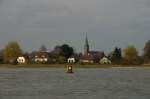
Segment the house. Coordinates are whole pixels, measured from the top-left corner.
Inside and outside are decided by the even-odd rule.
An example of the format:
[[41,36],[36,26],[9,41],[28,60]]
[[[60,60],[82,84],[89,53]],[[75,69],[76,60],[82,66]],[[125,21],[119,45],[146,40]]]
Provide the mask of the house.
[[21,64],[25,64],[26,62],[26,61],[25,57],[21,56],[23,57],[18,57],[17,60],[17,62]]
[[76,63],[75,58],[68,58],[68,63],[75,63],[75,61]]
[[111,64],[111,61],[105,56],[100,60],[100,64]]
[[50,61],[49,54],[48,52],[42,51],[38,51],[40,52],[36,52],[34,56],[34,62],[37,63],[48,63]]
[[80,58],[80,62],[83,63],[94,63],[94,59],[92,55],[84,55]]
[[20,64],[24,64],[29,62],[29,57],[26,55],[21,55],[23,56],[19,56],[17,59],[17,62]]

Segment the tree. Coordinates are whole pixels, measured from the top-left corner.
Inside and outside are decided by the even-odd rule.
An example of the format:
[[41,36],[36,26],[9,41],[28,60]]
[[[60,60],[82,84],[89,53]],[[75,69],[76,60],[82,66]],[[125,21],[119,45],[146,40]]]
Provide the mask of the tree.
[[54,58],[56,58],[57,62],[60,63],[64,63],[64,61],[65,61],[70,57],[73,55],[74,55],[74,49],[68,45],[66,44],[64,44],[60,46],[57,45],[51,53]]
[[146,43],[144,47],[144,55],[143,55],[146,62],[149,62],[150,60],[150,40],[147,42]]
[[122,53],[121,48],[117,48],[117,46],[112,53],[111,55],[111,59],[112,63],[116,64],[120,64],[122,59]]
[[74,53],[74,52],[73,48],[66,44],[65,44],[60,47],[62,51],[60,54],[66,58],[66,59],[73,55]]
[[123,50],[124,54],[123,55],[124,59],[124,63],[127,64],[138,64],[138,60],[137,62],[138,58],[138,52],[134,46],[129,46],[127,47]]
[[66,60],[64,56],[58,56],[57,61],[57,63],[62,64],[66,62]]
[[5,62],[3,60],[3,50],[0,50],[0,63],[1,63]]
[[59,45],[55,46],[54,50],[51,52],[54,53],[56,55],[60,55],[60,54],[62,51],[61,46],[57,46]]
[[7,63],[16,63],[16,60],[18,56],[22,54],[22,51],[19,45],[16,41],[11,41],[13,42],[9,42],[4,49],[4,54],[3,52],[4,58],[4,62]]

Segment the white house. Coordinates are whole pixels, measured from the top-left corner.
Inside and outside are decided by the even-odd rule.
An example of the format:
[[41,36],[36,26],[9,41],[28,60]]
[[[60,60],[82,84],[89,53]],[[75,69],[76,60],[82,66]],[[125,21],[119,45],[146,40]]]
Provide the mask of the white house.
[[17,62],[21,64],[25,64],[26,62],[26,58],[22,56],[17,58]]
[[75,63],[75,61],[76,63],[75,58],[68,58],[68,63]]
[[100,64],[111,64],[111,62],[107,57],[103,57],[100,61]]

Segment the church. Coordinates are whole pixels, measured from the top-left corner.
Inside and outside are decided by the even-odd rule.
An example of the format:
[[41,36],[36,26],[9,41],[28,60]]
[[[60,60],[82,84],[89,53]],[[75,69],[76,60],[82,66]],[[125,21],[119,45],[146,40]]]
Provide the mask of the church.
[[80,62],[83,63],[98,63],[100,59],[104,57],[105,56],[104,52],[94,51],[90,51],[90,48],[88,38],[86,33],[85,43],[84,48],[84,52],[81,58],[80,57]]

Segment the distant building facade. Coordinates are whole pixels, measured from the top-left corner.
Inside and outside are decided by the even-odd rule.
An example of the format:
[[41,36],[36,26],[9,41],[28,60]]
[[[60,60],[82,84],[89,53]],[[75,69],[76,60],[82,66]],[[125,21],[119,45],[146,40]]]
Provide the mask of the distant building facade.
[[84,55],[80,58],[80,62],[83,63],[94,63],[94,60],[92,55]]
[[67,62],[68,60],[68,63],[75,63],[75,61],[76,63],[75,58],[71,57],[73,58],[68,58]]
[[104,56],[100,61],[100,64],[111,64],[111,60],[108,60],[110,59]]
[[29,63],[29,59],[28,55],[21,55],[23,56],[19,56],[17,59],[17,62],[20,64],[24,64]]
[[21,56],[23,57],[18,57],[17,60],[17,62],[21,64],[25,64],[26,62],[26,61],[25,57]]
[[40,52],[36,52],[34,58],[34,62],[37,63],[48,63],[50,61],[49,54],[48,52],[42,51],[38,51]]

